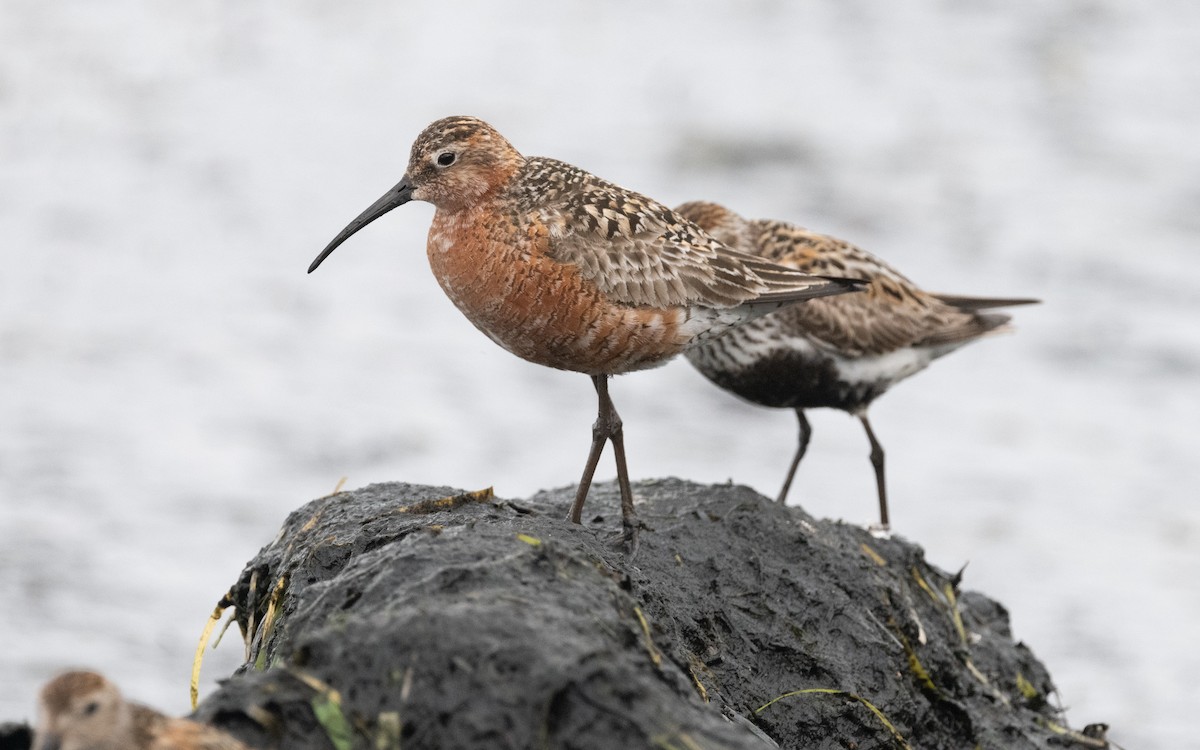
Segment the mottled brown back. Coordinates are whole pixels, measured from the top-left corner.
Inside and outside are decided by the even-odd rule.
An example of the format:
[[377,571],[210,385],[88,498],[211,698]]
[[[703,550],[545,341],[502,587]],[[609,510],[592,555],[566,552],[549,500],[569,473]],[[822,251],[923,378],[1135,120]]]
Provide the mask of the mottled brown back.
[[787,308],[774,315],[789,328],[847,357],[881,354],[907,347],[954,347],[1002,327],[1011,317],[1000,313],[980,313],[975,310],[1007,304],[1026,304],[1036,300],[989,300],[982,298],[939,296],[926,292],[890,265],[853,244],[784,222],[769,220],[746,220],[717,204],[694,202],[675,209],[732,246],[811,275],[858,278],[869,282],[865,290],[857,294],[822,298]]

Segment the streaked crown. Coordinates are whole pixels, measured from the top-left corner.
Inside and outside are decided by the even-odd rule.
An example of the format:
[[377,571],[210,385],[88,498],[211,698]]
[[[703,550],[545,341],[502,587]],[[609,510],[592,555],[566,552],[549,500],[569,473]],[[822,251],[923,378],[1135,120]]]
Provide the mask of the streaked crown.
[[470,116],[452,116],[435,121],[424,129],[412,146],[406,177],[413,189],[412,198],[429,202],[440,208],[455,210],[469,205],[506,184],[526,160],[508,141],[486,122]]

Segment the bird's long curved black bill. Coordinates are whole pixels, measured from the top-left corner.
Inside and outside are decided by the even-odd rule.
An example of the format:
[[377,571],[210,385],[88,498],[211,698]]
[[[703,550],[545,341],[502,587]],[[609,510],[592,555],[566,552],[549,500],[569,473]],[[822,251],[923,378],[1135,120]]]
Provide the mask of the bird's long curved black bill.
[[308,268],[308,273],[312,273],[336,248],[352,235],[373,221],[395,208],[412,200],[413,188],[410,184],[407,175],[400,182],[376,201],[356,218],[333,239],[316,258]]

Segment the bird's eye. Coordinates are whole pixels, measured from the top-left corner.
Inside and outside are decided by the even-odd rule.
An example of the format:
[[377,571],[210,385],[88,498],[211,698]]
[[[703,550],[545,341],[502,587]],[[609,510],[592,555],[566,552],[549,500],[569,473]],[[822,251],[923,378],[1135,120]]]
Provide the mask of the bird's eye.
[[456,154],[452,152],[444,152],[439,154],[436,160],[438,166],[447,167],[454,163],[456,159]]
[[99,708],[99,703],[95,701],[91,701],[83,707],[82,712],[84,716],[89,716],[95,713]]

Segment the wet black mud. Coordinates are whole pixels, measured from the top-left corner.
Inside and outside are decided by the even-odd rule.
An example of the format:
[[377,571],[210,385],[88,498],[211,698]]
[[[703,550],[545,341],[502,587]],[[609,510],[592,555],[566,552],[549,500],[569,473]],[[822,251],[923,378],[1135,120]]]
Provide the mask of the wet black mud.
[[858,527],[813,519],[797,507],[784,508],[744,487],[659,480],[634,485],[644,529],[634,557],[623,551],[615,486],[594,486],[582,527],[563,520],[573,494],[569,487],[513,502],[445,487],[381,484],[316,500],[291,514],[277,538],[251,561],[229,594],[249,646],[248,666],[202,703],[196,718],[217,723],[260,747],[313,748],[811,748],[997,748],[1104,747],[1103,742],[1071,731],[1053,702],[1051,677],[1027,647],[1013,641],[1005,608],[979,594],[962,591],[956,578],[926,563],[921,548],[901,539],[877,539]]

